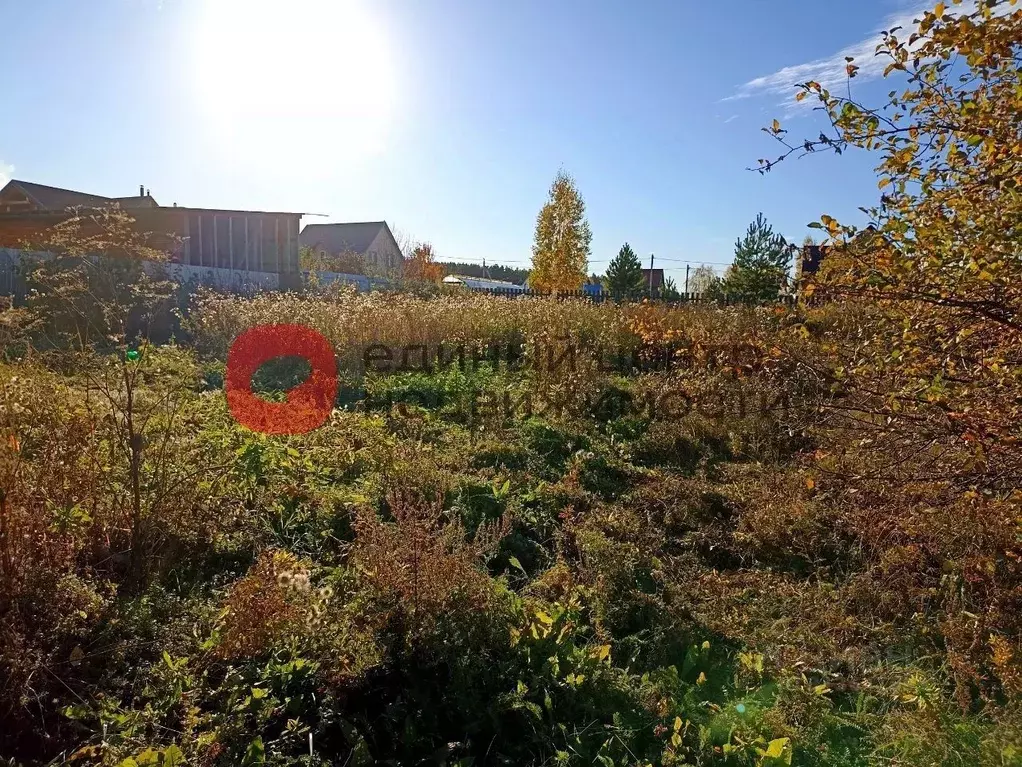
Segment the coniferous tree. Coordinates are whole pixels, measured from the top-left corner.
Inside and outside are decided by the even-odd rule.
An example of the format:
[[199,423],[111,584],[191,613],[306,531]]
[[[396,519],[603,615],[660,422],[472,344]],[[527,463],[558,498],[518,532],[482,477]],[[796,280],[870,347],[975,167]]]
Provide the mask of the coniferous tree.
[[671,277],[666,277],[661,288],[660,295],[661,298],[666,301],[677,301],[681,296],[680,292],[677,287],[675,280]]
[[633,299],[642,294],[644,286],[641,263],[629,244],[625,243],[608,266],[605,282],[606,289],[615,299]]
[[782,235],[776,234],[761,212],[749,226],[744,237],[736,241],[734,261],[721,284],[720,292],[738,301],[755,304],[776,300],[786,280],[791,263],[791,250]]

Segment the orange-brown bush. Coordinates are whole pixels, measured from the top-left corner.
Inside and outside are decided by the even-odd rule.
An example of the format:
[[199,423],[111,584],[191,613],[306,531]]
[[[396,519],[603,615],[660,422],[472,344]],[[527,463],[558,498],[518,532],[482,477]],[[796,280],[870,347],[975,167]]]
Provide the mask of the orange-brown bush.
[[357,536],[352,552],[352,561],[375,590],[381,607],[411,636],[430,632],[441,617],[448,619],[484,610],[490,602],[493,587],[490,578],[481,568],[481,559],[495,548],[508,529],[507,519],[481,526],[469,539],[460,520],[448,518],[440,502],[424,498],[409,490],[395,490],[388,494],[387,505],[394,521],[381,521],[375,510],[367,508],[360,511],[356,521]]
[[310,582],[309,566],[286,552],[268,551],[262,553],[246,575],[233,585],[226,599],[217,654],[226,659],[259,658],[278,646],[286,645],[289,639],[303,632],[313,616],[313,592]]
[[116,406],[124,393],[115,383],[101,392],[103,361],[92,358],[88,372],[64,377],[26,362],[0,368],[4,382],[0,389],[0,709],[0,717],[15,716],[32,700],[49,701],[48,691],[66,685],[43,669],[66,666],[71,653],[105,617],[116,595],[143,591],[148,577],[160,575],[184,556],[200,556],[237,522],[234,514],[214,512],[232,508],[228,493],[209,501],[209,483],[216,479],[216,465],[194,431],[193,397],[185,376],[175,382],[170,393],[158,385],[184,372],[174,354],[154,354],[155,370],[139,368],[133,413],[140,433],[137,496],[133,496],[123,430],[125,411]]
[[12,715],[29,701],[30,683],[41,667],[66,658],[77,636],[100,618],[103,597],[112,593],[102,582],[91,584],[78,578],[93,565],[102,565],[112,554],[101,531],[106,509],[98,501],[103,492],[102,445],[95,431],[95,422],[57,378],[42,371],[6,368],[7,382],[0,391],[0,643],[0,716]]
[[[875,594],[876,614],[932,637],[951,667],[962,705],[999,687],[1010,692],[1012,675],[997,636],[1020,642],[1018,521],[1022,505],[1017,488],[1022,471],[1022,355],[1022,263],[1018,256],[1022,207],[1019,121],[1022,116],[1022,12],[1014,0],[990,0],[977,4],[937,3],[909,28],[886,31],[875,52],[899,86],[876,106],[857,100],[850,87],[831,90],[822,82],[799,83],[797,99],[813,98],[830,123],[827,131],[804,142],[789,136],[776,120],[769,132],[787,147],[780,159],[760,161],[764,172],[793,154],[862,149],[878,155],[879,202],[864,210],[870,226],[861,230],[823,214],[814,226],[826,231],[834,244],[810,290],[829,302],[812,314],[844,314],[837,323],[824,319],[817,365],[841,398],[825,410],[817,431],[822,449],[816,464],[820,482],[870,556],[861,585],[860,606],[869,611],[869,594]],[[849,80],[859,65],[848,63]]]

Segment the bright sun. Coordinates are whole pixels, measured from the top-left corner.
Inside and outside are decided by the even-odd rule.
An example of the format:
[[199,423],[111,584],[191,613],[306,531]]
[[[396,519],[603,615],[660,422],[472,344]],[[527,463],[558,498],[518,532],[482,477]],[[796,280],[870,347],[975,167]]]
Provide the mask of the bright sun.
[[381,24],[360,0],[206,0],[197,23],[195,71],[205,113],[230,150],[245,153],[256,151],[273,160],[286,156],[291,159],[349,160],[382,150],[395,111],[396,79],[389,41]]

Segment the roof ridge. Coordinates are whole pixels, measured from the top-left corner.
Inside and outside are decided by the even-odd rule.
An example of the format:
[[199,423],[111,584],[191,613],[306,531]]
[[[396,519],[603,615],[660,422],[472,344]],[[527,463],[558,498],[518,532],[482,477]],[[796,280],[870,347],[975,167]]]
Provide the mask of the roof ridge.
[[345,222],[323,223],[306,224],[306,228],[311,227],[325,227],[342,226],[363,225],[367,224],[384,225],[388,222],[384,220],[380,220],[376,221],[367,221]]
[[9,183],[14,183],[23,186],[33,187],[61,192],[67,192],[92,197],[107,199],[116,199],[88,192],[84,192],[63,187],[59,187],[38,183],[15,178],[11,178]]

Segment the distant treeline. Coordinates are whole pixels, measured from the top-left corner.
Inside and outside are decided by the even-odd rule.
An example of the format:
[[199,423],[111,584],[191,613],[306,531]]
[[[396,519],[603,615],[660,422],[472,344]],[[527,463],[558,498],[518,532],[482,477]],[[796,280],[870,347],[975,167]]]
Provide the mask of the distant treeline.
[[488,265],[484,268],[481,264],[450,262],[439,262],[447,274],[456,274],[466,276],[508,281],[517,284],[524,284],[530,273],[528,269],[515,268],[498,265]]

